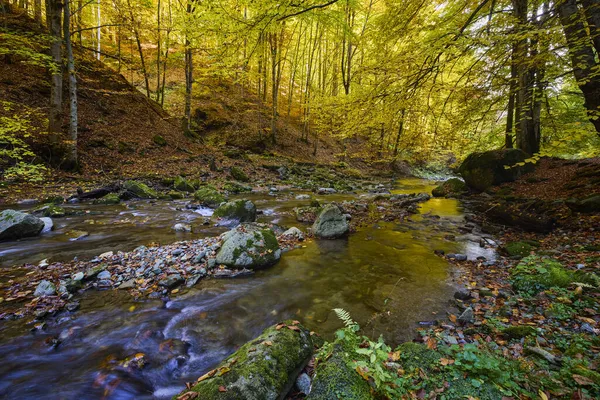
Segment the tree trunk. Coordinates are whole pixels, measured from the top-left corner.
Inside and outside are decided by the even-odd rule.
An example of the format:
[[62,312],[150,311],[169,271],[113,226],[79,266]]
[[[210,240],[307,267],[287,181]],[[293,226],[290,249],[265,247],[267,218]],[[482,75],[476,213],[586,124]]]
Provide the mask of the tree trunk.
[[[583,19],[581,17],[575,0],[565,0],[556,4],[557,9],[566,39],[575,78],[584,96],[584,104],[587,110],[588,117],[594,126],[598,135],[600,135],[600,120],[599,116],[600,98],[600,79],[595,71],[596,65],[594,50],[591,40],[587,33]],[[594,8],[588,9],[588,13],[593,13],[588,19],[595,19],[598,15],[598,9]]]
[[96,7],[97,15],[97,29],[96,33],[97,47],[97,53],[96,55],[98,60],[101,60],[101,24],[102,26],[101,19],[101,15],[100,0],[97,0],[97,9]]
[[67,55],[67,68],[69,80],[69,88],[70,110],[69,127],[70,145],[66,157],[64,167],[70,170],[77,169],[78,163],[77,145],[78,135],[77,85],[74,63],[74,61],[70,31],[70,9],[69,0],[65,0],[64,11],[63,33]]
[[141,63],[143,76],[144,76],[145,86],[147,98],[150,98],[150,94],[148,72],[145,64],[145,60],[141,43],[140,36],[136,20],[135,19],[131,5],[129,0],[127,0],[132,28],[136,42]]
[[52,72],[51,84],[50,105],[48,130],[51,135],[54,146],[58,145],[62,124],[62,102],[63,80],[62,49],[61,27],[62,27],[61,21],[62,9],[63,5],[61,0],[48,0],[48,21],[50,29],[50,33],[52,40],[50,50],[54,65]]
[[34,0],[34,18],[36,22],[41,23],[42,23],[42,0]]
[[515,99],[517,87],[516,51],[517,52],[516,46],[514,43],[512,47],[511,67],[511,71],[508,106],[507,109],[507,115],[505,135],[505,148],[509,149],[513,147],[513,133],[514,127],[515,105]]
[[156,99],[157,103],[160,103],[160,99],[161,71],[161,0],[157,0],[157,48],[156,69],[157,73],[156,94]]
[[526,35],[528,6],[527,0],[513,0],[514,15],[518,22],[517,31],[521,37],[517,42],[516,46],[517,50],[517,65],[518,89],[516,94],[519,107],[517,108],[516,119],[517,126],[516,133],[516,144],[518,148],[531,155],[535,153],[539,152],[539,144],[536,140],[535,133],[533,127],[533,116],[532,112],[533,104],[533,71],[530,65],[529,42]]

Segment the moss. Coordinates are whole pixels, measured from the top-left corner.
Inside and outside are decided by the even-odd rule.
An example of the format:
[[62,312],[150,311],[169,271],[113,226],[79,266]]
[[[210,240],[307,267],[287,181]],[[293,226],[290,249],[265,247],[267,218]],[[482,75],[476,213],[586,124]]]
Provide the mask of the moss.
[[52,204],[47,207],[44,211],[43,215],[46,217],[57,218],[63,217],[67,214],[66,213],[65,209],[59,206]]
[[106,195],[99,199],[94,200],[93,204],[110,205],[118,204],[120,203],[120,199],[118,195],[113,193]]
[[193,184],[184,178],[180,176],[179,176],[175,178],[174,183],[173,185],[176,190],[183,192],[187,192],[191,193],[194,192],[195,188]]
[[223,186],[223,190],[224,190],[230,193],[235,193],[233,194],[248,192],[252,191],[252,188],[248,186],[243,185],[236,182],[226,182]]
[[511,280],[514,290],[528,294],[534,295],[540,292],[554,287],[563,288],[568,286],[575,281],[575,274],[572,272],[563,268],[559,262],[551,259],[541,259],[534,257],[527,257],[511,270]]
[[225,197],[217,191],[214,187],[208,185],[197,190],[194,194],[194,198],[199,202],[205,205],[213,207],[217,206],[221,203],[225,201]]
[[62,196],[57,196],[51,196],[43,200],[42,203],[47,204],[53,204],[57,205],[59,204],[63,204],[65,200]]
[[444,197],[454,195],[459,195],[467,191],[467,187],[465,183],[459,179],[453,178],[446,181],[442,184],[433,189],[432,194],[435,197]]
[[536,335],[537,331],[534,327],[525,325],[518,326],[512,326],[507,328],[502,331],[503,335],[510,339],[520,339],[529,336]]
[[153,138],[153,142],[159,146],[163,147],[167,145],[167,143],[166,139],[162,136],[158,134],[155,134]]
[[126,181],[123,185],[125,189],[127,194],[134,197],[144,199],[153,199],[158,198],[158,193],[149,187],[145,184],[137,181],[129,180],[131,181]]
[[[222,399],[270,399],[283,398],[287,393],[293,384],[297,375],[309,360],[312,354],[312,341],[308,330],[300,325],[295,325],[290,321],[285,321],[284,326],[278,330],[275,326],[268,328],[257,338],[243,345],[240,349],[230,356],[215,369],[215,373],[195,385],[191,391],[201,394],[200,398],[205,400]],[[287,326],[296,326],[295,330],[287,328]],[[222,386],[226,391],[219,390]],[[177,394],[174,399],[179,398]]]
[[516,241],[514,242],[510,242],[505,245],[503,249],[510,256],[514,256],[525,257],[529,255],[537,247],[539,247],[539,243],[536,247],[533,242],[527,241]]
[[256,218],[256,208],[253,203],[247,200],[236,200],[224,204],[220,206],[214,211],[214,216],[229,219],[236,220],[242,222],[254,222]]
[[234,166],[232,167],[231,168],[230,173],[232,178],[238,181],[244,182],[248,182],[249,178],[246,174],[241,168]]
[[358,342],[354,343],[346,338],[343,340],[337,340],[330,349],[326,345],[322,350],[319,357],[322,361],[317,364],[311,392],[307,399],[314,400],[346,399],[351,400],[355,400],[370,399],[374,398],[369,384],[365,379],[358,374],[354,367],[353,358],[354,354],[353,349],[358,348]]
[[441,357],[439,353],[426,347],[427,346],[417,343],[408,342],[399,346],[397,350],[399,350],[402,363],[405,369],[424,368],[429,369],[439,365],[439,361]]
[[183,193],[176,191],[172,191],[168,192],[169,199],[176,200],[183,199],[184,197]]

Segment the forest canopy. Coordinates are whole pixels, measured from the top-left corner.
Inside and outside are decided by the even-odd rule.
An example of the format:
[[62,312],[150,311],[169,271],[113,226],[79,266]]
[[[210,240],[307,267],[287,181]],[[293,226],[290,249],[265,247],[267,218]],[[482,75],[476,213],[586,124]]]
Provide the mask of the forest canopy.
[[[194,120],[194,98],[221,84],[230,85],[248,100],[241,106],[249,113],[268,110],[269,119],[261,122],[257,140],[276,144],[278,136],[278,120],[284,114],[300,123],[303,141],[318,143],[317,138],[328,136],[345,143],[353,138],[368,140],[363,156],[427,160],[453,155],[459,159],[476,150],[516,146],[533,156],[587,157],[597,155],[600,148],[598,112],[600,89],[597,61],[600,44],[595,21],[600,19],[597,2],[589,0],[550,1],[546,0],[452,0],[448,1],[400,0],[221,0],[217,1],[173,0],[72,0],[67,31],[72,42],[121,73],[143,93],[183,120],[186,131],[198,130]],[[58,0],[47,1],[15,1],[41,22]]]

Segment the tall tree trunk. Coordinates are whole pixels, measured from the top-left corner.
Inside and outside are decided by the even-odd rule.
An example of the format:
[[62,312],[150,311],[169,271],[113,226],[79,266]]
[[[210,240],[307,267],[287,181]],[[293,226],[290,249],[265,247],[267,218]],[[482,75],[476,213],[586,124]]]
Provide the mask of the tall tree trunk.
[[156,95],[156,99],[157,103],[160,103],[160,99],[161,71],[161,0],[157,0],[157,49],[156,68],[157,72]]
[[142,68],[142,72],[144,77],[145,87],[147,98],[150,98],[149,79],[142,47],[141,42],[139,31],[133,12],[130,2],[130,0],[127,0],[132,27],[137,46]]
[[66,162],[65,167],[68,169],[76,169],[78,165],[77,143],[78,141],[78,117],[77,94],[77,85],[72,46],[70,28],[70,4],[69,0],[65,0],[64,7],[63,33],[67,57],[67,69],[69,81],[69,100],[70,98],[69,127],[70,145],[66,157]]
[[535,133],[533,127],[533,117],[532,113],[533,103],[533,86],[532,67],[530,66],[529,41],[527,35],[528,0],[512,0],[514,12],[518,25],[516,30],[520,35],[520,39],[516,42],[517,54],[517,74],[518,78],[517,103],[519,104],[516,115],[516,144],[518,148],[531,155],[539,151],[539,143],[536,142]]
[[96,55],[98,60],[101,60],[101,24],[102,26],[101,17],[101,7],[100,0],[97,0],[97,5],[96,9],[97,13],[96,12],[97,22],[96,38],[97,42],[97,53]]
[[399,122],[399,126],[394,147],[394,157],[397,157],[399,148],[400,138],[402,137],[404,129],[404,123],[406,111],[405,108],[402,108],[401,113],[401,118]]
[[591,39],[597,54],[600,54],[600,0],[581,0],[581,4],[583,5],[583,12],[587,21]]
[[[584,104],[587,110],[588,117],[594,126],[598,135],[600,136],[600,120],[599,116],[600,100],[600,77],[597,76],[594,49],[592,42],[587,33],[584,22],[579,13],[578,7],[575,0],[566,0],[557,2],[556,6],[567,42],[574,75],[579,87],[584,95]],[[587,11],[594,14],[589,18],[594,19],[597,17],[598,9],[594,8]]]
[[42,0],[34,0],[34,18],[36,22],[41,23],[42,23]]
[[61,24],[62,9],[63,5],[61,0],[48,0],[48,21],[50,28],[50,33],[52,40],[50,50],[54,65],[52,72],[51,85],[50,104],[49,121],[48,130],[51,135],[53,145],[57,146],[59,140],[62,124],[62,103],[63,81],[62,49]]
[[509,97],[507,110],[507,114],[505,136],[505,148],[509,149],[514,147],[513,146],[514,116],[515,116],[515,100],[517,88],[517,70],[516,63],[517,51],[516,44],[512,44],[511,69],[511,74],[509,86]]

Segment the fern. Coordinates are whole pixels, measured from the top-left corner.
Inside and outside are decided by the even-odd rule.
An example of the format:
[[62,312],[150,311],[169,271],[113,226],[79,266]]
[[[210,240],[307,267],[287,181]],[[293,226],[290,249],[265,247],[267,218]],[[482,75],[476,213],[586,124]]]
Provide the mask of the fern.
[[353,320],[348,312],[343,309],[339,308],[332,309],[336,314],[339,319],[343,322],[346,328],[350,329],[355,332],[359,331],[359,327],[358,323]]

